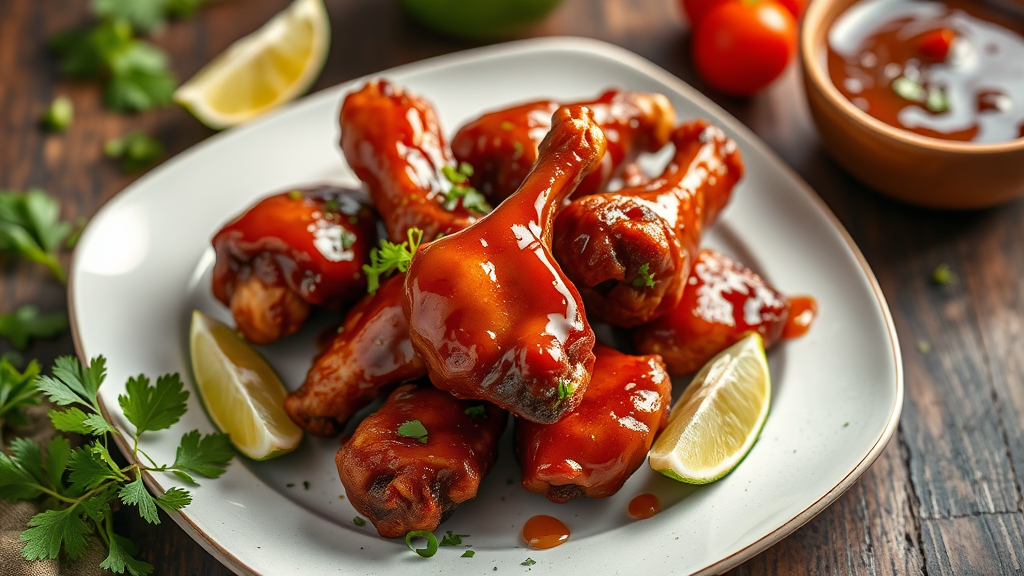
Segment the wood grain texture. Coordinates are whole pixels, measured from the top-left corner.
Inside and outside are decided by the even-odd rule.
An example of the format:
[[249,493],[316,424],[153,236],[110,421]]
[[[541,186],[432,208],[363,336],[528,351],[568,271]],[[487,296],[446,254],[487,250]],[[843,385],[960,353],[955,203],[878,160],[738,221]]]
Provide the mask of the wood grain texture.
[[[1024,292],[1024,235],[1020,234],[1024,202],[977,213],[940,213],[901,205],[876,195],[844,173],[824,153],[804,102],[797,66],[755,99],[734,99],[710,93],[691,67],[687,27],[674,0],[567,0],[546,21],[516,36],[577,35],[602,39],[634,51],[697,87],[754,131],[821,194],[863,250],[892,306],[906,361],[907,397],[900,432],[875,465],[844,496],[788,539],[731,572],[743,576],[805,574],[824,575],[1021,574],[1024,543],[1021,509],[1024,483]],[[51,34],[88,22],[89,0],[0,0],[0,189],[42,187],[62,200],[65,218],[88,216],[134,179],[101,156],[105,140],[139,128],[162,139],[170,157],[214,133],[176,107],[128,117],[103,110],[95,85],[60,80],[44,44]],[[410,21],[390,0],[326,0],[332,23],[332,44],[326,67],[314,91],[395,66],[481,45],[434,35]],[[252,31],[288,4],[288,0],[233,0],[211,5],[195,19],[171,24],[152,40],[168,52],[178,78],[187,78],[234,41]],[[161,574],[231,574],[164,515],[159,526],[148,525],[131,509],[116,513],[117,530],[132,537]],[[64,308],[64,290],[39,267],[15,261],[0,261],[0,313],[31,302],[46,310]],[[39,131],[37,118],[58,93],[73,98],[76,120],[66,135]],[[24,354],[49,364],[55,356],[74,351],[69,335],[36,344]],[[931,270],[943,261],[961,276],[960,284],[942,287],[930,284]],[[920,339],[931,343],[929,354],[917,350]]]

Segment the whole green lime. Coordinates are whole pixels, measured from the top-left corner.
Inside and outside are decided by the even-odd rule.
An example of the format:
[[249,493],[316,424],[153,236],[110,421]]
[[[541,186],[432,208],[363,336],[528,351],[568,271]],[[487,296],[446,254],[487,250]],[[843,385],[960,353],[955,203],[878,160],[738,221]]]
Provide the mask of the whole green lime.
[[545,18],[562,0],[397,0],[399,4],[414,18],[423,24],[443,34],[464,38],[480,38],[506,35]]

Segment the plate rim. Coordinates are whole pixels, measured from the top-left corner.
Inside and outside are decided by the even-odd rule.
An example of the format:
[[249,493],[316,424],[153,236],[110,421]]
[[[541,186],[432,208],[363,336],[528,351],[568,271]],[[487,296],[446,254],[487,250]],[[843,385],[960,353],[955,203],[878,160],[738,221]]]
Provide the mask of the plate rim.
[[[824,201],[797,172],[785,162],[756,134],[728,112],[681,79],[649,60],[627,49],[597,39],[568,36],[553,36],[511,41],[438,56],[361,76],[331,86],[292,102],[240,128],[247,131],[268,122],[310,100],[325,97],[342,86],[355,85],[370,78],[404,72],[418,72],[521,52],[567,51],[596,55],[630,66],[664,84],[701,106],[715,112],[730,129],[746,138],[750,145],[795,182],[799,190],[814,203],[838,233],[855,258],[868,282],[881,311],[892,352],[895,387],[894,401],[885,427],[858,463],[831,489],[780,526],[733,553],[701,568],[690,572],[690,576],[703,576],[725,572],[766,550],[797,530],[834,502],[859,479],[881,454],[897,429],[905,395],[904,372],[898,337],[886,298],[868,262],[846,229]],[[264,576],[208,535],[183,511],[167,515],[187,534],[223,565],[237,574]],[[75,302],[75,284],[80,250],[72,255],[67,292],[68,317],[76,355],[83,362],[87,362],[79,332]],[[235,134],[239,130],[226,130],[195,144],[164,163],[161,167],[201,151],[221,138]],[[93,218],[116,205],[118,199],[160,171],[159,167],[118,192],[99,208]],[[153,475],[143,470],[143,481],[151,491],[161,493],[165,490]],[[119,435],[113,438],[120,451],[130,463],[134,463],[127,441]],[[102,415],[112,426],[116,424],[101,397],[99,403]]]

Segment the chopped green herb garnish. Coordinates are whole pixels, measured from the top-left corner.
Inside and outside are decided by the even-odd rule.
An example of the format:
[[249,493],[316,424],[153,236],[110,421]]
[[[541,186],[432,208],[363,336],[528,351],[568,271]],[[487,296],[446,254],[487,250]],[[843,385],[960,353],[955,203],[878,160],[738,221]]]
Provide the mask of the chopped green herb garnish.
[[370,264],[363,265],[362,269],[367,275],[367,286],[369,294],[374,294],[379,287],[380,279],[388,276],[395,271],[406,272],[414,254],[422,242],[423,231],[418,228],[410,228],[407,233],[409,239],[401,244],[395,244],[385,239],[381,239],[379,248],[372,249],[370,253]]
[[[438,542],[433,533],[425,530],[415,530],[406,534],[406,543],[410,550],[414,551],[422,557],[427,558],[431,557],[438,551]],[[427,547],[419,549],[413,546],[413,539],[424,538],[427,540]]]
[[474,418],[484,416],[486,415],[486,408],[482,405],[475,405],[477,406],[472,406],[465,409],[464,413],[469,416]]
[[340,235],[340,242],[343,250],[347,250],[351,248],[357,240],[357,236],[352,232],[343,228]]
[[937,87],[933,87],[928,90],[928,94],[925,103],[928,110],[934,113],[942,113],[948,111],[949,105],[945,92],[942,88]]
[[65,131],[70,125],[73,119],[73,105],[70,99],[65,96],[58,96],[51,104],[42,117],[41,121],[44,127],[54,131]]
[[923,85],[904,76],[900,76],[892,82],[892,88],[896,94],[905,99],[914,102],[921,102],[925,96],[925,90]]
[[68,329],[68,320],[66,312],[57,312],[40,315],[35,306],[26,305],[18,308],[15,312],[7,314],[0,314],[0,336],[5,337],[19,350],[24,350],[31,338],[52,338]]
[[474,188],[468,184],[469,179],[473,174],[473,166],[463,161],[457,168],[450,166],[444,166],[441,171],[444,176],[451,184],[451,188],[446,192],[444,206],[446,210],[453,210],[461,199],[463,208],[482,214],[489,213],[493,209],[488,205],[485,198]]
[[466,534],[458,534],[451,531],[447,531],[440,542],[440,546],[457,546],[462,545],[462,538],[470,536]]
[[6,421],[11,421],[21,424],[25,423],[18,410],[26,406],[39,405],[39,397],[36,385],[36,379],[39,374],[39,367],[35,360],[31,362],[23,372],[19,372],[7,357],[2,357],[0,361],[0,428]]
[[536,564],[537,563],[533,559],[528,557],[525,561],[520,564],[523,566],[531,566]]
[[512,122],[508,121],[503,121],[500,126],[501,126],[502,130],[509,131],[510,131],[514,130],[515,126]]
[[292,488],[296,485],[293,483],[287,483],[286,486],[288,488]]
[[104,154],[111,159],[120,159],[121,169],[125,172],[133,172],[138,171],[153,163],[163,155],[164,149],[161,143],[140,131],[133,131],[122,137],[109,140],[104,144]]
[[164,0],[164,9],[168,17],[181,19],[193,16],[208,0]]
[[848,421],[843,424],[843,428],[845,428],[849,427],[850,423]]
[[365,526],[366,522],[363,518],[357,516],[355,517],[354,517],[352,521],[356,526],[361,526],[359,527]]
[[302,483],[304,490],[308,490],[310,487],[310,482],[308,481],[303,481]]
[[60,206],[56,200],[41,190],[30,190],[24,193],[9,191],[0,191],[0,252],[17,255],[46,266],[61,283],[66,283],[66,275],[58,256],[62,244],[68,236],[71,227],[70,223],[59,220]]
[[475,556],[475,552],[471,550],[467,550],[460,556],[463,558],[472,558]]
[[920,353],[925,354],[929,354],[932,348],[931,343],[926,340],[918,340],[917,347]]
[[332,212],[338,212],[340,208],[337,200],[332,198],[326,201],[325,204],[326,209]]
[[643,263],[638,270],[638,276],[632,280],[632,285],[635,287],[655,287],[654,274],[649,272],[649,263]]
[[559,380],[557,388],[558,399],[563,399],[571,397],[575,390],[575,385],[570,382],[566,380]]
[[512,157],[515,160],[519,159],[523,155],[524,151],[524,145],[516,140],[513,144],[514,153]]
[[300,200],[304,197],[303,196],[302,192],[298,190],[293,190],[289,192],[288,193],[288,197],[293,200]]
[[422,423],[418,419],[405,422],[399,426],[397,432],[399,436],[415,439],[424,444],[428,442],[428,432]]
[[948,264],[942,263],[934,269],[932,276],[932,281],[936,284],[941,286],[958,283],[959,278],[951,269]]

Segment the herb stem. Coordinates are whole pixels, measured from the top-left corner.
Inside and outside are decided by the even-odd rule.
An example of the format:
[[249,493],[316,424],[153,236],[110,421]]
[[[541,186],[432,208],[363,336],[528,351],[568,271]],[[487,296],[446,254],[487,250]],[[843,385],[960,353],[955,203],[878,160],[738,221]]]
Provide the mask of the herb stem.
[[66,286],[67,284],[67,275],[63,267],[58,258],[54,255],[47,255],[41,263],[45,265],[60,283],[61,285]]

